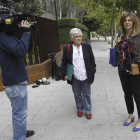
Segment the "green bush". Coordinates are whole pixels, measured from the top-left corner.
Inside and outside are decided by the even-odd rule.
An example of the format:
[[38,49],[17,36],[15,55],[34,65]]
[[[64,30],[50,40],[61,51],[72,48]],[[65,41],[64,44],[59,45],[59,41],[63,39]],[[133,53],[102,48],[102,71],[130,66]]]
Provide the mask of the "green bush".
[[59,30],[59,34],[60,44],[67,44],[71,42],[70,35],[70,33],[69,33],[72,28],[78,28],[82,30],[83,36],[82,38],[84,42],[85,41],[88,39],[88,28],[84,26],[86,25],[84,25],[79,23],[77,18],[62,18],[64,19],[59,19],[58,22]]
[[95,37],[96,34],[92,32],[92,37]]
[[79,23],[78,22],[76,27],[82,30],[85,30],[85,25]]
[[77,18],[69,18],[71,19],[67,18],[61,18],[63,19],[59,19],[58,22],[58,26],[61,27],[61,26],[64,27],[65,25],[65,27],[69,26],[76,27],[77,26],[78,20]]
[[67,44],[71,42],[70,35],[69,31],[70,33],[70,30],[74,27],[59,27],[59,36],[60,44]]

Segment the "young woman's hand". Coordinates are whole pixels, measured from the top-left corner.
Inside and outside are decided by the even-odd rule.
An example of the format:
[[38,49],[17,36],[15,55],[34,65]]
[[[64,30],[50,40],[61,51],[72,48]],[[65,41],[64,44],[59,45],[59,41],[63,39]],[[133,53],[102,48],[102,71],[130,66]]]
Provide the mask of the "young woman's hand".
[[121,38],[120,36],[117,40],[116,45],[118,45],[118,44],[121,40]]

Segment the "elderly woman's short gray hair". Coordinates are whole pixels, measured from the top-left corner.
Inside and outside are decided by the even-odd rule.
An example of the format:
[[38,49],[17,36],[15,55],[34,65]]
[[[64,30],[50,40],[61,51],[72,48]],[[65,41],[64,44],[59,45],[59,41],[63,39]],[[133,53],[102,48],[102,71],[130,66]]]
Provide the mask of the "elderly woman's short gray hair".
[[82,31],[80,29],[76,28],[72,28],[70,31],[70,37],[73,38],[74,36],[74,34],[80,33],[82,37]]

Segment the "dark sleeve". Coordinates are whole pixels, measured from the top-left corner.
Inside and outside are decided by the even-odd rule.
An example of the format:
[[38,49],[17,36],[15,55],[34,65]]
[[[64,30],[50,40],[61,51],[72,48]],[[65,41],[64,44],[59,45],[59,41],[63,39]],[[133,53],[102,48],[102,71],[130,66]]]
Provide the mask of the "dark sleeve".
[[96,67],[94,55],[90,44],[89,47],[90,52],[89,50],[90,54],[90,58],[93,72],[95,73],[96,71]]
[[67,47],[66,45],[63,49],[63,53],[62,62],[62,78],[64,79],[65,76],[67,76],[67,71],[66,73],[67,69]]
[[30,34],[28,33],[23,33],[21,39],[22,40],[19,40],[17,39],[12,36],[6,35],[4,39],[5,40],[0,41],[3,47],[3,50],[12,55],[16,57],[23,58],[25,57],[27,52],[28,52],[30,41]]
[[33,38],[31,34],[30,36],[30,40],[29,45],[28,52],[31,52],[33,50],[34,44]]

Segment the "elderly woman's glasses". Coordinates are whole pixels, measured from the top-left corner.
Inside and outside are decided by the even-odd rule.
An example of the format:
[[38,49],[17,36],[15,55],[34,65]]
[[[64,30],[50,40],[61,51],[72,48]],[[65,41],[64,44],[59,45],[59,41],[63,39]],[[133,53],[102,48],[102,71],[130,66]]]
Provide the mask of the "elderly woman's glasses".
[[81,38],[83,36],[74,36],[74,38]]

